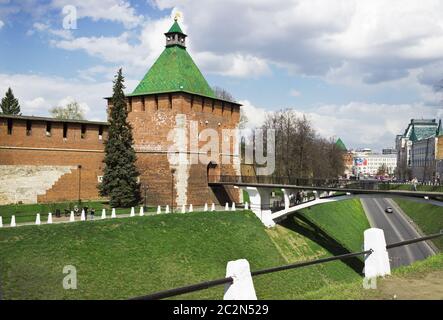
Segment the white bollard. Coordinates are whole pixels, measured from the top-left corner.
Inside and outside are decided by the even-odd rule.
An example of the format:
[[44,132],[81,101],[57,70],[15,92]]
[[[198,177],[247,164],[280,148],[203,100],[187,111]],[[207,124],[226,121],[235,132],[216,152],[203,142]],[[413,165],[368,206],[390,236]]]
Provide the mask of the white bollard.
[[139,216],[144,216],[144,207],[142,206],[140,207]]
[[103,207],[102,212],[101,219],[106,219],[106,209],[104,208]]
[[41,224],[40,215],[41,214],[37,213],[35,223],[36,225],[40,225]]
[[189,211],[187,212],[193,212],[193,206],[191,203],[189,206]]
[[215,205],[213,202],[211,206],[211,211],[214,212],[215,210]]
[[182,206],[181,213],[186,213],[186,206],[183,204]]
[[245,202],[245,210],[249,210],[249,203],[247,202]]
[[231,212],[232,211],[236,211],[236,206],[234,201],[232,204]]
[[12,215],[10,225],[10,227],[16,227],[16,222],[15,215]]
[[229,205],[227,202],[225,205],[225,211],[229,211]]
[[0,216],[0,228],[4,227],[3,226],[3,223],[2,216]]
[[161,214],[161,207],[160,204],[157,208],[157,214]]
[[390,266],[388,253],[386,249],[386,243],[384,233],[382,229],[375,228],[371,228],[364,231],[364,250],[366,251],[372,249],[373,251],[370,255],[366,257],[364,271],[366,279],[371,279],[380,276],[390,275]]
[[52,214],[50,211],[48,214],[47,224],[52,224],[53,222],[52,218]]
[[135,215],[135,211],[134,207],[131,207],[130,217],[134,217]]
[[208,210],[208,205],[209,204],[205,203],[204,210],[204,212],[207,212]]
[[85,213],[84,209],[82,209],[81,214],[81,219],[79,220],[84,221],[86,220]]
[[71,210],[70,217],[70,222],[74,222],[75,220],[74,212],[72,211]]
[[234,261],[229,261],[227,265],[226,277],[233,277],[233,284],[225,284],[225,291],[223,299],[226,300],[257,300],[256,294],[251,275],[249,263],[246,259],[242,259]]
[[116,218],[116,213],[115,208],[112,208],[111,218]]
[[171,212],[170,211],[169,205],[166,205],[165,213],[167,214]]

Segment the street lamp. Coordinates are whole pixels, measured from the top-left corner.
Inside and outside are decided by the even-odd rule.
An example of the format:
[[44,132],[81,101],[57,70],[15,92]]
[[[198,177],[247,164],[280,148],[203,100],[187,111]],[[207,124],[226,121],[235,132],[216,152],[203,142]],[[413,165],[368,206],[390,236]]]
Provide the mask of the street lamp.
[[171,169],[171,177],[172,181],[171,186],[171,213],[174,213],[173,205],[174,201],[174,179],[175,169]]
[[78,170],[78,202],[80,205],[81,201],[81,172],[82,166],[80,165],[77,166]]
[[144,209],[147,210],[147,195],[148,185],[146,184],[144,184]]

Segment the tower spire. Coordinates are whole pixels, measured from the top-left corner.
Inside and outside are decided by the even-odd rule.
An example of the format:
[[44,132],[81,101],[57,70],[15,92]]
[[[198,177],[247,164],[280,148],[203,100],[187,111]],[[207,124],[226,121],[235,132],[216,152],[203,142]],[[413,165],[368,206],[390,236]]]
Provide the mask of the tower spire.
[[186,48],[185,41],[187,35],[183,33],[177,21],[180,16],[180,13],[176,13],[175,17],[174,18],[174,22],[169,31],[165,33],[166,39],[166,47],[173,46],[177,45],[181,47]]

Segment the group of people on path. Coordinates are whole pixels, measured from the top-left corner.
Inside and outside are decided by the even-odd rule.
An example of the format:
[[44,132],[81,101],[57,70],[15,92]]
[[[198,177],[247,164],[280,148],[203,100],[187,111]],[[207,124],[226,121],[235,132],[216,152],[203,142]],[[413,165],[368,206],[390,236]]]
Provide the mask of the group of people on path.
[[[79,216],[81,215],[81,211],[84,210],[85,214],[85,218],[87,221],[88,217],[88,212],[90,216],[90,220],[94,220],[95,214],[95,209],[93,208],[89,209],[88,207],[84,207],[81,209],[76,205],[75,205],[72,211],[73,211],[75,216]],[[55,211],[56,218],[57,217],[61,217],[61,211],[58,207]],[[65,216],[69,216],[71,211],[69,209],[65,209]]]

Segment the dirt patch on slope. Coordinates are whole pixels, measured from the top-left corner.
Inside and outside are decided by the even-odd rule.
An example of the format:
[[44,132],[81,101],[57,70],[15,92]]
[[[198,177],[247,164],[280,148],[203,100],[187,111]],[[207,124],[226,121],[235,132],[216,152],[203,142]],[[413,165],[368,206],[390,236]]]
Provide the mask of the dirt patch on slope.
[[373,292],[376,299],[382,299],[415,300],[443,300],[443,270],[429,273],[422,277],[418,276],[414,277],[408,277],[404,278],[392,277],[387,278],[378,282],[377,290]]

